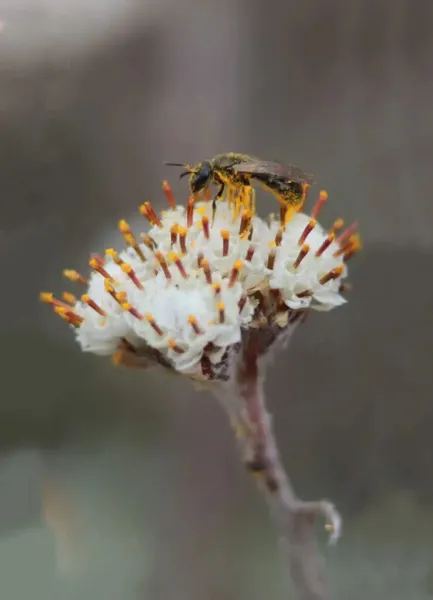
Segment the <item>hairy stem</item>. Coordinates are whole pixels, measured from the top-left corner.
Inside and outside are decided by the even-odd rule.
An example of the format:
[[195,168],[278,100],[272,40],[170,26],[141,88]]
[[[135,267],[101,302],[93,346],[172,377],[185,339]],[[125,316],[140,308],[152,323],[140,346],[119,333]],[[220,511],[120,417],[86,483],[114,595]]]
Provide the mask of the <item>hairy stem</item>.
[[331,541],[338,537],[341,524],[340,517],[331,503],[327,501],[303,502],[296,496],[293,487],[281,461],[272,427],[271,419],[265,405],[262,374],[259,367],[260,345],[260,331],[255,331],[249,333],[245,340],[235,368],[230,394],[224,394],[220,397],[234,427],[247,468],[255,475],[259,488],[263,493],[270,507],[272,515],[286,552],[291,576],[299,600],[329,600],[331,595],[315,536],[315,521],[318,516],[325,518],[328,530],[332,532]]

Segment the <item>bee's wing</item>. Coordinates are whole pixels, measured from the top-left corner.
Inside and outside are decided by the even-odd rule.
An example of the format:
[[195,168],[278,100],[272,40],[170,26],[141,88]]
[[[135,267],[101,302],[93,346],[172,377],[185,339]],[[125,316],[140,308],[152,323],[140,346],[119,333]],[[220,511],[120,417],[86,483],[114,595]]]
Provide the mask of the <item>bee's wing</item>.
[[309,184],[311,185],[314,181],[314,177],[310,174],[295,166],[291,165],[284,165],[276,162],[268,161],[246,161],[233,166],[233,171],[240,173],[253,176],[264,176],[269,175],[299,183]]

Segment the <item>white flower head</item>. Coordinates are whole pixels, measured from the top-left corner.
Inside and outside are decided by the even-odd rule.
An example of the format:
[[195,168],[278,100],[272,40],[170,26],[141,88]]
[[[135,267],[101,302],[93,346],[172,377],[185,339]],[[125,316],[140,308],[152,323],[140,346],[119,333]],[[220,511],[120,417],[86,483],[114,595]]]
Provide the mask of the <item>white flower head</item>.
[[108,248],[103,256],[93,255],[89,263],[93,271],[88,279],[74,271],[64,271],[68,278],[88,287],[79,300],[67,292],[61,301],[46,293],[40,296],[75,329],[77,340],[83,350],[101,355],[113,355],[116,361],[133,366],[146,366],[150,363],[158,363],[197,380],[228,378],[230,356],[240,348],[244,334],[250,329],[263,330],[263,349],[268,348],[283,333],[313,310],[330,310],[344,303],[342,282],[347,276],[347,260],[361,247],[353,226],[340,233],[344,223],[339,218],[328,231],[315,220],[328,195],[323,191],[310,216],[297,212],[289,220],[283,206],[278,220],[272,214],[267,221],[256,216],[254,191],[249,185],[219,201],[214,216],[209,198],[190,197],[185,207],[176,204],[169,184],[165,181],[163,187],[170,209],[157,216],[150,203],[144,203],[139,210],[150,224],[150,229],[137,238],[124,220],[119,225],[127,247],[121,253]]

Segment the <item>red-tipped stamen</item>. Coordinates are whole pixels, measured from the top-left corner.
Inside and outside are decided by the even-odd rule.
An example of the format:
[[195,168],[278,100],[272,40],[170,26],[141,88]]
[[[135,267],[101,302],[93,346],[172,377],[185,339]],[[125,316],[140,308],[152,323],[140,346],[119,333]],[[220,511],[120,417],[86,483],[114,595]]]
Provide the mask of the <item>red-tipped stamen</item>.
[[255,249],[253,246],[250,246],[247,251],[247,253],[245,259],[246,261],[251,262],[252,259],[254,255]]
[[89,282],[88,279],[83,276],[76,271],[74,270],[66,269],[64,270],[63,271],[63,275],[70,280],[70,281],[84,283],[82,284],[88,285]]
[[84,294],[81,298],[82,302],[86,304],[101,316],[106,316],[106,314],[104,310],[94,301],[90,298],[88,294]]
[[105,254],[111,258],[118,266],[121,266],[123,263],[124,262],[120,259],[118,254],[117,251],[111,248],[107,248],[109,249],[106,249]]
[[227,230],[221,230],[220,233],[221,236],[223,241],[223,251],[222,253],[224,257],[228,255],[229,250],[229,246],[230,232]]
[[358,225],[355,221],[337,238],[336,243],[340,245],[341,246],[342,245],[357,231]]
[[294,262],[293,265],[294,268],[297,269],[310,250],[310,246],[306,244],[304,244],[301,248],[300,252],[299,252],[298,256]]
[[70,309],[69,310],[62,306],[54,306],[53,308],[55,313],[63,319],[76,328],[80,326],[84,319]]
[[240,299],[238,303],[239,314],[240,313],[241,313],[246,304],[247,300],[247,295],[245,294],[243,294]]
[[110,279],[112,279],[112,277],[104,268],[100,262],[97,258],[94,257],[90,259],[89,264],[92,269],[100,274],[105,278]]
[[276,250],[273,246],[270,251],[268,256],[267,265],[267,269],[272,270],[273,270],[275,264],[276,254]]
[[206,281],[208,284],[212,284],[212,276],[210,267],[209,263],[207,259],[203,258],[201,262],[201,268],[203,269],[205,276]]
[[343,265],[339,265],[339,266],[333,269],[323,276],[319,281],[320,284],[323,285],[332,280],[334,280],[341,276],[342,273],[344,268]]
[[138,312],[136,308],[133,307],[130,303],[126,302],[122,303],[122,309],[126,312],[128,312],[137,319],[141,321],[142,319],[143,321],[143,316]]
[[188,228],[192,227],[194,220],[194,209],[195,201],[194,196],[191,196],[188,201],[186,211],[187,228]]
[[281,245],[284,230],[281,226],[275,237],[275,244],[277,247]]
[[325,240],[318,249],[315,254],[316,257],[320,257],[322,255],[335,239],[335,235],[334,233],[330,233]]
[[171,244],[172,246],[176,244],[178,235],[179,226],[176,224],[175,224],[170,228]]
[[205,216],[203,216],[202,219],[202,223],[204,235],[206,239],[209,239],[210,235],[209,221],[209,217]]
[[140,236],[142,238],[143,242],[152,252],[155,250],[156,246],[156,244],[152,237],[146,233],[141,233]]
[[251,216],[251,211],[247,209],[243,211],[241,219],[240,227],[239,232],[240,237],[242,238],[246,237],[249,232],[251,222],[252,214]]
[[308,236],[311,232],[316,226],[317,225],[317,221],[313,219],[309,221],[309,222],[306,226],[298,241],[298,245],[301,246],[304,244]]
[[70,305],[55,298],[53,294],[49,292],[43,292],[41,293],[40,294],[40,300],[45,303],[48,304],[52,305],[53,307],[57,306],[62,307],[68,310],[71,308]]
[[211,284],[213,285],[212,286],[214,291],[215,296],[218,296],[221,292],[221,285],[222,284],[218,283]]
[[188,318],[188,322],[191,326],[196,334],[199,335],[203,334],[204,333],[203,329],[199,326],[196,318],[194,315],[190,315]]
[[161,267],[162,270],[167,280],[171,280],[171,274],[168,268],[167,263],[162,253],[160,252],[156,252],[155,255],[156,258]]
[[104,283],[105,291],[112,296],[112,297],[117,303],[121,305],[126,299],[126,293],[123,292],[124,297],[121,297],[120,294],[116,293],[115,289],[111,282],[111,280],[105,278]]
[[168,344],[170,349],[177,353],[178,354],[182,354],[186,351],[183,349],[179,346],[176,343],[173,339],[169,339]]
[[142,263],[147,262],[147,260],[142,251],[136,239],[132,233],[126,233],[123,235],[125,243],[133,249],[141,261]]
[[234,264],[230,274],[229,279],[228,287],[230,288],[234,286],[237,281],[239,277],[240,271],[241,271],[243,267],[243,263],[241,260],[237,260]]
[[145,318],[157,334],[161,337],[165,334],[164,333],[162,329],[158,325],[155,320],[155,319],[152,314],[148,313],[147,312],[144,316]]
[[326,202],[328,198],[328,194],[325,190],[321,190],[323,191],[320,191],[319,197],[316,203],[311,212],[311,215],[312,219],[317,219],[318,216],[321,210]]
[[169,205],[172,210],[176,210],[176,204],[173,192],[170,185],[169,184],[167,180],[163,181],[162,188],[165,195],[167,199]]
[[73,306],[77,303],[77,299],[74,294],[65,291],[65,292],[62,293],[62,296],[65,302],[70,305]]
[[139,209],[141,214],[148,220],[151,225],[155,225],[161,228],[163,226],[161,221],[159,217],[155,212],[150,202],[146,202],[142,205],[141,205]]
[[143,289],[143,285],[142,284],[138,278],[132,266],[124,262],[121,266],[122,271],[128,275],[128,276],[137,288],[141,290]]
[[295,295],[299,298],[305,298],[313,296],[313,292],[314,293],[312,290],[305,290]]
[[218,313],[219,317],[219,323],[224,323],[225,321],[225,306],[224,302],[219,302],[217,306]]
[[179,256],[175,253],[170,253],[169,257],[171,261],[175,264],[183,278],[186,279],[188,278],[188,275],[182,262]]
[[179,227],[179,243],[181,251],[183,255],[187,254],[186,239],[187,233],[187,229],[183,227]]
[[342,229],[344,225],[344,220],[341,218],[337,218],[339,219],[336,219],[329,232],[335,234]]
[[204,259],[204,254],[200,252],[197,256],[197,267],[200,268],[201,268],[203,257]]

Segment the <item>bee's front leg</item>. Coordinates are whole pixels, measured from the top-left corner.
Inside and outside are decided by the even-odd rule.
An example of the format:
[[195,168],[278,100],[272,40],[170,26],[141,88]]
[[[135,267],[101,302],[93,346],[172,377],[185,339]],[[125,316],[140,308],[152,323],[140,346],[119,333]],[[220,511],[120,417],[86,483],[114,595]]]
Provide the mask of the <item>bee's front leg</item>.
[[215,216],[217,204],[217,201],[222,198],[222,197],[224,193],[225,185],[226,184],[222,183],[220,188],[216,195],[214,197],[212,203],[212,224],[213,224]]

